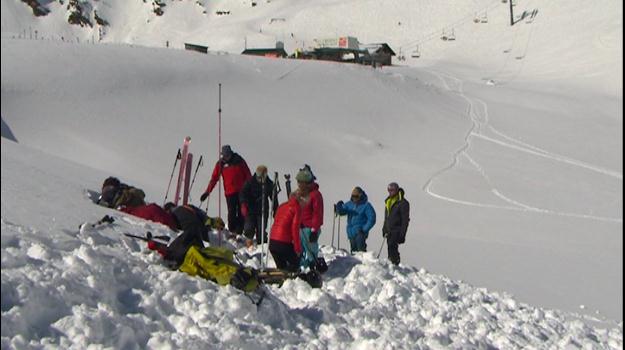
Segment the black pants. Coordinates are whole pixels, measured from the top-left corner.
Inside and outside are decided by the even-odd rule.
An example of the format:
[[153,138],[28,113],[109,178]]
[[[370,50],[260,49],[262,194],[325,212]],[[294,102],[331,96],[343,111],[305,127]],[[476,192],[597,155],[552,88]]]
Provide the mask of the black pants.
[[387,238],[388,253],[388,257],[391,262],[395,265],[398,265],[400,262],[400,254],[398,250],[399,244],[396,235],[390,234],[389,234]]
[[[254,239],[254,236],[256,236],[256,243],[261,245],[261,238],[262,240],[261,232],[263,232],[261,214],[254,214],[250,213],[244,220],[244,234],[249,240]],[[267,227],[265,227],[264,236],[264,242],[268,244],[268,237],[266,231]],[[268,225],[268,215],[269,214],[265,213],[265,225]]]
[[292,244],[278,241],[272,239],[269,244],[269,249],[276,264],[277,268],[281,269],[295,272],[299,270],[300,260],[296,253]]
[[228,208],[228,227],[229,231],[240,235],[243,231],[243,225],[244,221],[242,215],[240,211],[239,193],[238,193],[227,196],[226,195],[226,199]]

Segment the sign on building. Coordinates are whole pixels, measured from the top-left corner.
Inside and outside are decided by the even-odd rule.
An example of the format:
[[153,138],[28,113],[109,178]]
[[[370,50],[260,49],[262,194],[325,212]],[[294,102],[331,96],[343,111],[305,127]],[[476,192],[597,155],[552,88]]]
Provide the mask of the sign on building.
[[346,36],[348,37],[329,38],[316,40],[317,47],[322,48],[339,48],[357,50],[359,49],[358,38]]

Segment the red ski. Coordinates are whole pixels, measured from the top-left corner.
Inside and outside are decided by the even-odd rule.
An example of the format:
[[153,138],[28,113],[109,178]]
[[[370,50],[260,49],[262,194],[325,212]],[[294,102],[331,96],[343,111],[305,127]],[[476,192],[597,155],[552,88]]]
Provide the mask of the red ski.
[[182,204],[184,205],[188,204],[189,194],[189,188],[191,176],[193,158],[193,154],[192,153],[188,153],[185,166],[183,196]]
[[174,199],[174,205],[178,205],[180,200],[181,188],[185,173],[186,166],[189,146],[191,139],[188,135],[184,140],[183,145],[182,155],[179,173],[176,189],[176,193]]

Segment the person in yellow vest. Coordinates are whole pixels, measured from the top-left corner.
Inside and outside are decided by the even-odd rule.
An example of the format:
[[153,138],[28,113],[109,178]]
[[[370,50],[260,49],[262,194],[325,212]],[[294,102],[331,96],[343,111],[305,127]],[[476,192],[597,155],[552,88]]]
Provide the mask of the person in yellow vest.
[[398,249],[399,244],[405,243],[405,239],[410,219],[409,214],[410,208],[409,203],[404,196],[404,191],[395,181],[389,184],[387,189],[389,194],[385,201],[385,215],[383,229],[383,236],[387,239],[388,251],[388,259],[395,265],[400,264],[400,255]]

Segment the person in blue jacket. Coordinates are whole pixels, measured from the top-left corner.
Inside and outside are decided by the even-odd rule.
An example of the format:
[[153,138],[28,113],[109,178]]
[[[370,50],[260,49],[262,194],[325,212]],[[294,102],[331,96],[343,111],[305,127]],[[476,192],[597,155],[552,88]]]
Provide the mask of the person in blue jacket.
[[346,203],[340,201],[336,204],[335,209],[337,214],[342,216],[347,215],[348,219],[347,226],[347,233],[350,243],[352,253],[360,251],[365,252],[367,247],[366,242],[370,229],[375,225],[376,219],[376,214],[372,205],[368,202],[368,198],[365,192],[359,187],[355,187],[352,192],[350,201]]

